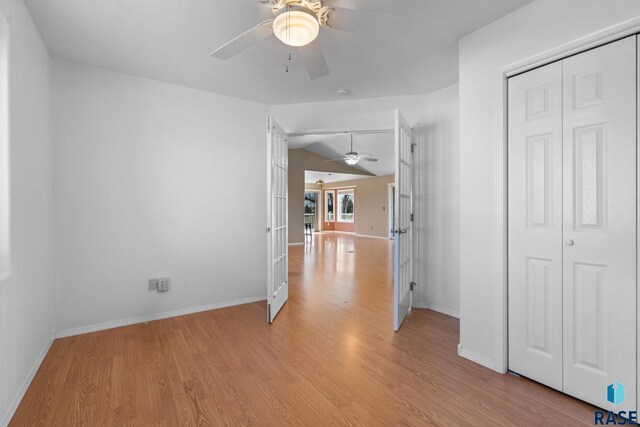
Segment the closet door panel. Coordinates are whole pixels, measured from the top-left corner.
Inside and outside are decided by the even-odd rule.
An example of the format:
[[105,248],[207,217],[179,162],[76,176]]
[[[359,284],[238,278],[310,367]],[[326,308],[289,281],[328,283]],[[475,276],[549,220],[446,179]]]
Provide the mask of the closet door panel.
[[562,160],[562,64],[555,63],[509,79],[508,125],[509,129],[508,168],[509,303],[509,369],[520,374],[557,389],[562,390]]
[[[635,410],[636,406],[636,43],[634,38],[628,38],[563,60],[563,206],[563,323],[564,359],[563,374],[564,392],[610,410]],[[617,381],[625,385],[625,402],[617,406],[607,402],[607,387]]]

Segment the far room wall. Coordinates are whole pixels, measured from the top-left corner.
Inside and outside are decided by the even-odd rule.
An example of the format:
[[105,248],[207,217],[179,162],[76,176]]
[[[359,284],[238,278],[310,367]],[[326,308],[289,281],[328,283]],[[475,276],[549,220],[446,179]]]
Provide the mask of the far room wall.
[[381,176],[323,184],[323,190],[339,189],[349,187],[355,189],[355,234],[363,236],[382,237],[389,238],[389,217],[388,194],[389,184],[394,183],[395,179],[395,175],[391,175]]
[[305,179],[305,171],[316,171],[367,175],[367,173],[359,169],[353,168],[341,162],[327,162],[325,158],[309,151],[302,149],[291,149],[288,151],[289,157],[288,183],[289,187],[288,200],[289,240],[289,244],[299,244],[304,242],[304,201]]

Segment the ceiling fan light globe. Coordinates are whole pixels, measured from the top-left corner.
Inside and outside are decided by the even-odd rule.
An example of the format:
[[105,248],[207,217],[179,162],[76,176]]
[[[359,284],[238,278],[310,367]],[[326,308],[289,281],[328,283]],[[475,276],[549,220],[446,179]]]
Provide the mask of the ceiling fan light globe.
[[273,22],[273,30],[276,37],[284,43],[291,46],[298,47],[307,45],[316,39],[319,33],[319,23],[316,14],[311,10],[302,6],[292,6],[281,9],[276,16]]
[[356,165],[359,161],[359,159],[355,158],[348,158],[344,160],[348,165],[352,166]]

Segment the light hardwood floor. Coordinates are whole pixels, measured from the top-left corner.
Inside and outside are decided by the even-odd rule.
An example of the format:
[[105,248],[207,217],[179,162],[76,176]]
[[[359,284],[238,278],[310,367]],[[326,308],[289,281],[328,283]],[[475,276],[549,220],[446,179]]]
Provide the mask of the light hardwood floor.
[[398,333],[392,332],[392,242],[383,240],[328,234],[315,236],[312,245],[290,248],[290,298],[273,325],[266,324],[265,302],[256,303],[56,340],[13,418],[12,426],[131,425],[256,425],[260,426],[305,425],[481,425],[593,425],[593,407],[523,378],[499,374],[456,356],[459,320],[427,310],[413,310]]

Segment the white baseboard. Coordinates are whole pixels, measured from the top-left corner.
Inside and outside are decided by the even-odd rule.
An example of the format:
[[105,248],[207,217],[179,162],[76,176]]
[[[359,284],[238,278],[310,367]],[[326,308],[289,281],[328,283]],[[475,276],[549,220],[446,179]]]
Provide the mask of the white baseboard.
[[434,311],[450,316],[455,318],[460,319],[460,312],[449,308],[429,303],[427,303],[427,308]]
[[356,237],[372,238],[377,239],[389,240],[393,240],[393,239],[389,237],[377,236],[368,235],[362,234],[356,234]]
[[483,356],[478,355],[462,347],[462,343],[458,343],[458,355],[473,362],[495,371],[495,366],[494,361]]
[[412,303],[412,307],[420,309],[427,309],[438,312],[445,315],[459,319],[460,315],[458,311],[449,308],[436,305],[428,303]]
[[288,243],[288,246],[302,246],[306,243],[302,242],[298,242],[300,243]]
[[6,427],[11,420],[31,383],[44,359],[50,348],[55,338],[55,331],[52,331],[51,335],[24,381],[10,405],[6,413],[5,413],[0,421],[0,427]]
[[152,321],[218,309],[223,308],[266,300],[266,296],[259,296],[211,304],[206,305],[175,310],[169,312],[159,313],[142,316],[128,318],[120,320],[95,324],[58,331],[54,334],[56,338],[62,338],[110,329],[125,326]]

